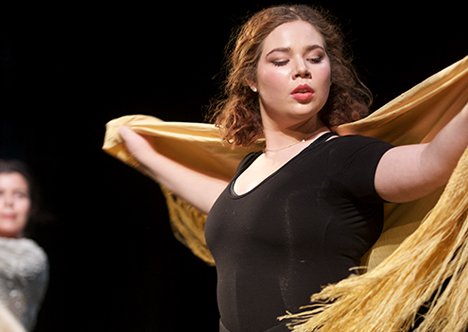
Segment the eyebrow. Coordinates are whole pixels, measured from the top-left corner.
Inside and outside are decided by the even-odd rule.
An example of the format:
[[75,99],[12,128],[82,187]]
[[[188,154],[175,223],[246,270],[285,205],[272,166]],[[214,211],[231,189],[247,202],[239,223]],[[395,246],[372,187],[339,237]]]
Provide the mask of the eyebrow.
[[[280,48],[276,48],[270,51],[266,56],[268,56],[271,54],[276,52],[287,53],[291,52],[291,48],[289,47],[278,47]],[[309,52],[318,48],[323,50],[324,51],[325,51],[323,47],[319,45],[315,44],[316,45],[311,45],[305,48],[305,52]]]

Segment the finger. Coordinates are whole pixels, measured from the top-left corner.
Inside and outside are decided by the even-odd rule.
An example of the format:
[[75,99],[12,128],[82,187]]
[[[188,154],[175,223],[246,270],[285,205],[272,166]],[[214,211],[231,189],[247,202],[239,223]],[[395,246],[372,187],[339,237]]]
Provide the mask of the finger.
[[118,129],[118,131],[122,139],[125,141],[129,138],[128,137],[135,133],[133,131],[132,129],[131,129],[127,126],[120,126]]

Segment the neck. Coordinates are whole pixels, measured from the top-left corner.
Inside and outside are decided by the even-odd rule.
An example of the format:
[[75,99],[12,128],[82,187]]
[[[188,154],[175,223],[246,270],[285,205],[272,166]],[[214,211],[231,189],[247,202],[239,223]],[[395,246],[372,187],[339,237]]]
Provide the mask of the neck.
[[265,126],[264,128],[265,139],[266,143],[265,152],[276,152],[288,149],[301,143],[311,141],[326,132],[330,132],[328,127],[326,127],[318,118],[313,121],[309,121],[294,127],[282,128]]

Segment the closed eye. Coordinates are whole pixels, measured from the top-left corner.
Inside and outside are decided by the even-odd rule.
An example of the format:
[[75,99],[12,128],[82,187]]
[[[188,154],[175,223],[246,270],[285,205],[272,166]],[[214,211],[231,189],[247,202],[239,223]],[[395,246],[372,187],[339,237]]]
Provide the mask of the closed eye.
[[289,60],[285,60],[281,61],[272,61],[273,64],[278,67],[285,66],[287,63],[288,65]]
[[311,58],[307,60],[310,61],[312,63],[316,64],[320,63],[323,59],[323,57],[322,56],[315,58]]
[[15,193],[14,191],[14,196],[18,198],[28,198],[28,194],[26,192],[20,191],[16,191]]

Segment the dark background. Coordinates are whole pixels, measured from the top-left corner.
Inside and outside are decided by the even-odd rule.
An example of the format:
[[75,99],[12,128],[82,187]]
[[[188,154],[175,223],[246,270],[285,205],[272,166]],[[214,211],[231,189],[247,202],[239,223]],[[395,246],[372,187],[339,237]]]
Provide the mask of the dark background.
[[[33,168],[42,188],[44,209],[54,216],[52,221],[42,226],[33,236],[47,252],[50,260],[50,285],[35,331],[181,331],[196,328],[216,332],[218,316],[215,297],[216,273],[175,240],[171,233],[163,198],[156,184],[101,151],[106,121],[128,114],[150,114],[169,121],[203,121],[204,108],[219,91],[222,74],[223,51],[232,30],[249,13],[278,2],[252,1],[248,4],[237,2],[231,4],[195,5],[172,2],[162,5],[130,5],[88,6],[76,4],[0,7],[0,80],[1,87],[0,116],[0,158],[20,158]],[[468,30],[464,10],[452,0],[423,7],[405,7],[379,2],[365,6],[355,2],[328,1],[321,4],[338,17],[354,51],[355,63],[365,82],[374,93],[376,109],[433,74],[468,55]]]

